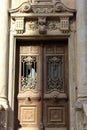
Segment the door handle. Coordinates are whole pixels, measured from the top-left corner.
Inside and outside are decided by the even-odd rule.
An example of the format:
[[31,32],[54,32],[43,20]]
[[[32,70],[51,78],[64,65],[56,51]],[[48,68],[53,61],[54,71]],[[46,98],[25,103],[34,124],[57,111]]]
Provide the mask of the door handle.
[[25,98],[25,100],[29,101],[33,100],[37,100],[40,101],[41,99],[41,97],[40,96],[30,97],[31,96]]
[[54,100],[57,100],[58,99],[58,95],[55,94],[53,97]]

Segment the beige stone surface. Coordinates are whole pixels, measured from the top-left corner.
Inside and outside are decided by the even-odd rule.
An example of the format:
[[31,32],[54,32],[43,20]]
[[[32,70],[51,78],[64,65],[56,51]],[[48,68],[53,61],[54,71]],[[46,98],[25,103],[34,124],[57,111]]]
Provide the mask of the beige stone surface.
[[[76,0],[61,0],[61,2],[63,2],[67,7],[72,8],[74,9],[76,6]],[[12,0],[11,4],[11,8],[16,8],[17,7],[22,3],[28,0]],[[55,0],[53,0],[53,1],[54,1]]]
[[86,96],[87,98],[87,70],[86,72],[87,68],[87,48],[86,50],[87,46],[87,34],[86,36],[87,32],[87,9],[86,11],[87,4],[87,0],[82,0],[84,1],[80,0],[77,0],[77,79],[78,93],[77,97],[84,98]]
[[[84,130],[83,125],[83,119],[82,104],[81,104],[81,108],[77,108],[79,109],[76,111],[75,106],[76,98],[81,98],[87,97],[87,58],[87,8],[86,10],[87,4],[87,0],[60,0],[69,8],[73,9],[77,8],[76,21],[74,21],[74,28],[75,26],[75,22],[77,23],[76,28],[70,30],[70,35],[68,39],[68,43],[69,61],[69,98],[70,102],[69,106],[70,114],[70,130]],[[13,112],[14,110],[14,102],[13,98],[14,98],[15,76],[15,57],[16,49],[15,44],[16,46],[16,42],[14,39],[14,35],[18,37],[22,36],[23,38],[26,37],[29,41],[29,35],[32,34],[32,40],[36,34],[38,34],[38,39],[40,35],[34,31],[33,30],[33,34],[31,29],[31,31],[25,27],[25,33],[23,34],[17,34],[16,31],[12,31],[11,29],[10,36],[10,40],[9,63],[9,69],[10,67],[9,74],[9,91],[8,96],[9,100],[9,104],[11,108],[9,116],[9,130],[13,130],[14,118]],[[20,4],[28,0],[12,0],[12,9],[17,7],[21,5]],[[86,114],[85,115],[87,114],[86,107],[87,109],[87,105],[83,105],[85,106],[83,107]],[[52,37],[56,35],[55,31],[51,33]],[[14,30],[15,30],[15,26],[13,25],[10,26],[14,26]],[[65,36],[61,34],[63,38]],[[84,102],[84,100],[83,101],[80,103]],[[30,24],[28,23],[27,23],[28,25]],[[84,99],[86,100],[87,100],[86,98]],[[77,102],[81,100],[79,99],[79,100]],[[72,20],[71,23],[73,22]],[[15,24],[15,21],[14,22]],[[19,23],[20,25],[20,22]]]
[[67,7],[75,9],[76,7],[76,0],[61,0],[61,2],[63,2]]
[[[0,24],[0,106],[1,104],[4,108],[7,107],[6,104],[7,92],[7,88],[8,84],[7,86],[8,82],[7,80],[8,72],[8,0],[3,0],[0,4],[0,17],[1,15]],[[2,7],[3,5],[3,9]]]

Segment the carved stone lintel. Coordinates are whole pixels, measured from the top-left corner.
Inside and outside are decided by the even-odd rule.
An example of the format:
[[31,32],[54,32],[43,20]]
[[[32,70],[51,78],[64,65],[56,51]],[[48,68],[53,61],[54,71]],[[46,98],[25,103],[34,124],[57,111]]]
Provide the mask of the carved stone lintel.
[[[75,10],[67,8],[60,0],[55,0],[55,1],[49,4],[47,4],[42,2],[35,4],[34,2],[34,4],[29,3],[29,1],[27,2],[22,3],[18,8],[10,10],[9,12],[11,13],[12,18],[15,22],[15,28],[14,32],[16,31],[17,34],[21,34],[25,33],[25,32],[30,34],[34,34],[38,32],[40,34],[47,34],[50,33],[51,35],[53,30],[53,34],[57,34],[58,36],[58,33],[63,34],[68,34],[70,30],[70,17],[72,17],[75,11]],[[29,32],[34,32],[32,33]],[[27,30],[24,30],[25,29]]]

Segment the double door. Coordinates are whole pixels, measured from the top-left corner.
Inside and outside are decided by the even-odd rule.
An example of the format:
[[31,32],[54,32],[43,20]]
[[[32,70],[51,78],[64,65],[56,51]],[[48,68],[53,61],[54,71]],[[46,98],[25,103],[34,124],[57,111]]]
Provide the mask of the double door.
[[68,86],[68,61],[67,40],[60,40],[58,41],[37,41],[39,42],[31,41],[27,41],[17,44],[16,62],[15,87],[15,93],[14,102],[15,100],[14,107],[15,108],[14,115],[14,130],[65,130],[69,130],[69,108],[68,110],[69,105]]

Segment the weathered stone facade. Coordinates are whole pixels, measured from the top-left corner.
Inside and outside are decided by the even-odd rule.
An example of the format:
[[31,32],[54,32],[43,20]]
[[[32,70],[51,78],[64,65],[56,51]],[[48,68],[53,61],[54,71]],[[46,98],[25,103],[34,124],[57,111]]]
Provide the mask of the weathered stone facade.
[[[35,40],[46,40],[53,39],[51,40],[57,39],[55,40],[62,39],[67,39],[68,43],[68,48],[69,76],[68,81],[69,79],[69,113],[70,111],[69,118],[69,130],[87,130],[87,71],[87,50],[86,52],[87,44],[87,38],[86,34],[87,30],[87,11],[86,7],[87,5],[87,1],[85,0],[3,0],[0,4],[0,12],[1,16],[0,23],[0,72],[0,124],[0,130],[14,130],[14,112],[15,108],[14,104],[15,86],[16,83],[15,78],[16,72],[15,70],[16,58],[17,40]],[[22,130],[26,130],[29,128],[26,128]],[[66,129],[60,129],[63,130],[68,130]],[[29,100],[28,98],[25,100]]]

